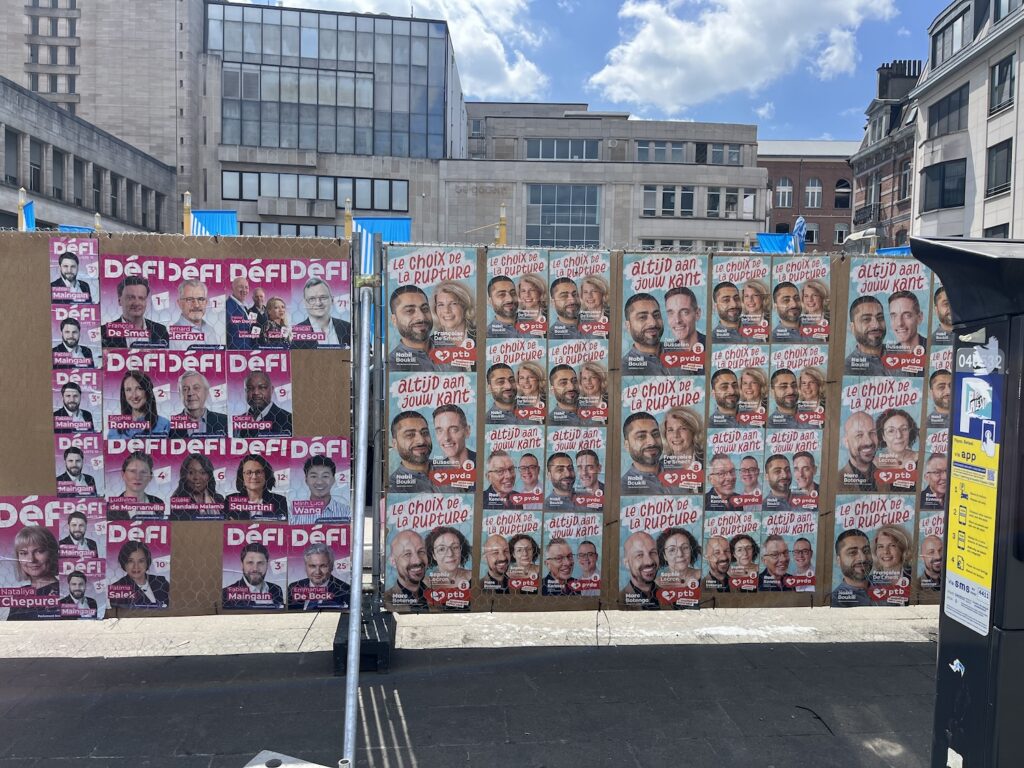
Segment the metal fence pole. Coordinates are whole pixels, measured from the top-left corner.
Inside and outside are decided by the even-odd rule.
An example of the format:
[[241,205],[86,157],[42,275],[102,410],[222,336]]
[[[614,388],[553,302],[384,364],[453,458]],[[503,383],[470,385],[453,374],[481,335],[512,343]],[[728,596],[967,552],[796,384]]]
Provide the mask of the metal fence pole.
[[372,435],[374,463],[372,470],[371,520],[373,525],[372,538],[372,576],[373,582],[372,607],[375,614],[381,610],[383,586],[382,571],[383,561],[381,533],[381,500],[383,496],[382,468],[386,453],[386,446],[383,436],[383,417],[388,390],[385,384],[385,363],[383,341],[383,321],[385,310],[384,298],[382,293],[384,286],[382,265],[383,261],[383,247],[381,234],[377,233],[374,237],[374,250],[373,273],[381,279],[376,288],[377,298],[373,320],[374,326],[372,334],[374,395],[372,411]]
[[355,471],[354,475],[355,495],[352,522],[352,580],[347,649],[343,759],[338,764],[347,768],[355,765],[354,758],[358,712],[358,696],[360,661],[360,645],[362,633],[362,582],[364,527],[366,500],[366,480],[368,469],[368,448],[370,416],[370,346],[372,338],[371,322],[376,276],[364,274],[362,264],[356,281],[360,327],[358,358],[358,380],[355,440]]

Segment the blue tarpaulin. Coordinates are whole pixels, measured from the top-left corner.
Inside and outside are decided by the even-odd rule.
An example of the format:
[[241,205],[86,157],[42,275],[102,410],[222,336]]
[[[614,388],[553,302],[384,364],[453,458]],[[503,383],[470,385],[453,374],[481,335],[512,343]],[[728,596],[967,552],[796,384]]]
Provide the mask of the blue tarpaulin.
[[69,233],[91,233],[95,230],[91,227],[72,225],[58,224],[58,231]]
[[194,210],[191,214],[191,235],[202,236],[224,235],[229,236],[237,236],[239,232],[237,212],[229,210]]
[[911,249],[909,245],[907,246],[902,246],[886,248],[881,248],[876,250],[875,255],[882,256],[911,256]]
[[790,234],[757,233],[757,238],[760,252],[765,253],[795,253],[794,236]]
[[34,201],[29,201],[23,207],[23,213],[24,231],[36,231],[36,218],[34,208]]
[[384,243],[408,243],[411,238],[411,217],[353,217],[353,231],[365,233],[361,240],[361,272],[368,274],[373,271],[373,249],[374,235],[380,233]]

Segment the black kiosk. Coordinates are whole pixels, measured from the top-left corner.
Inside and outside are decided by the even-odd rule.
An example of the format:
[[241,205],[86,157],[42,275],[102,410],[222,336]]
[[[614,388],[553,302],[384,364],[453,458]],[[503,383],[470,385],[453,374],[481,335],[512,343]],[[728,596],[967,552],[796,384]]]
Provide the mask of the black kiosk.
[[1024,765],[1024,511],[1021,492],[1024,431],[1020,398],[1024,374],[1024,242],[959,239],[911,239],[912,254],[939,276],[951,305],[954,391],[949,449],[950,463],[936,683],[937,689],[931,768],[1007,768]]

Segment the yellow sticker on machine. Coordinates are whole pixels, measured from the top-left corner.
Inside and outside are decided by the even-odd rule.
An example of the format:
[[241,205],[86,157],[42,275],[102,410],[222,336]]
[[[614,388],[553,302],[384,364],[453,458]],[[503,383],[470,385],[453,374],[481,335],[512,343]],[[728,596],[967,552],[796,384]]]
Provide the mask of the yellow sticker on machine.
[[951,440],[951,463],[949,505],[949,527],[947,557],[947,574],[962,576],[986,590],[991,590],[996,528],[999,445],[954,435]]

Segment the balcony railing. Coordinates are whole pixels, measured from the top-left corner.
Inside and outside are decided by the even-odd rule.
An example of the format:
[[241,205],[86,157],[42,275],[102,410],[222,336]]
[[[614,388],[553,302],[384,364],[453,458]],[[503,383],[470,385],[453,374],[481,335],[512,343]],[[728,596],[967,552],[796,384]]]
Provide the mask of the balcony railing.
[[875,222],[879,217],[881,207],[879,203],[872,203],[861,207],[856,210],[853,217],[853,224],[858,225]]

